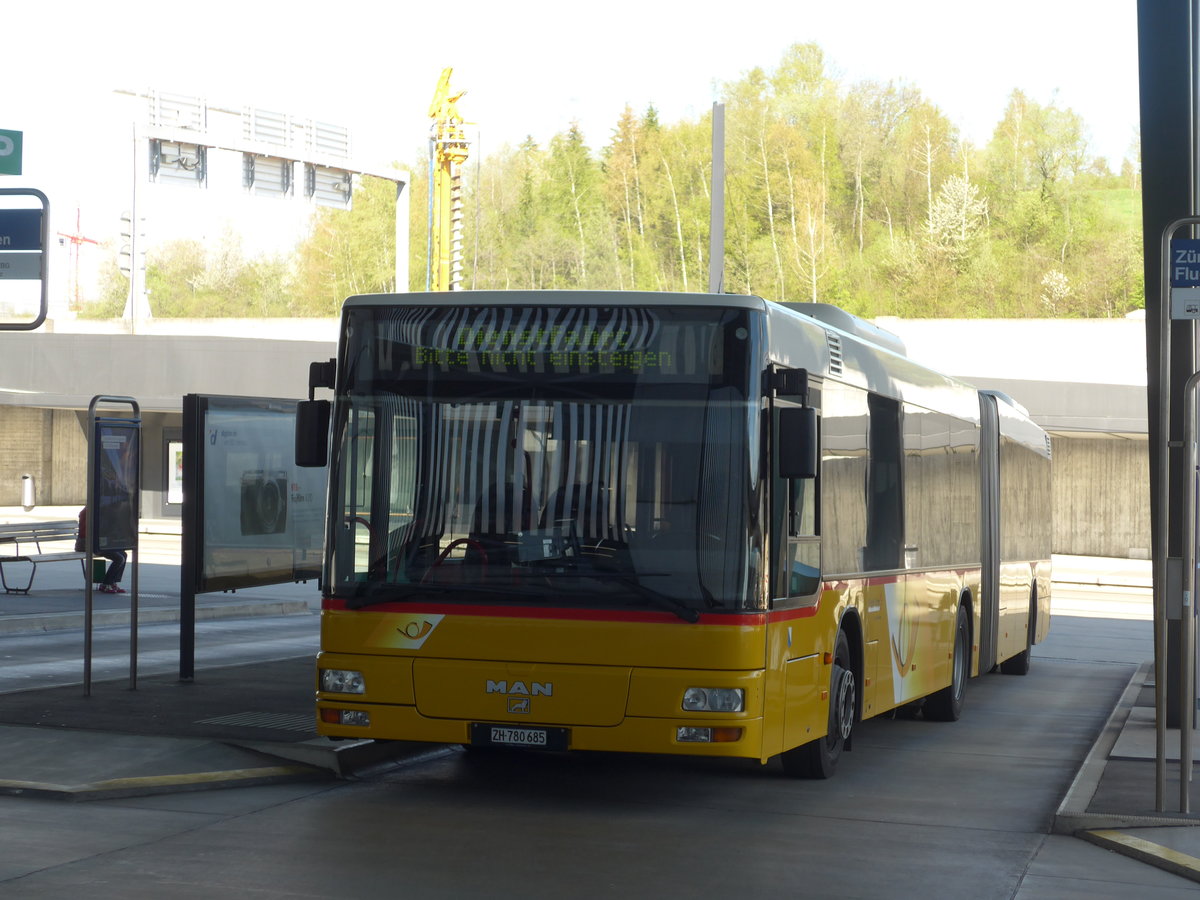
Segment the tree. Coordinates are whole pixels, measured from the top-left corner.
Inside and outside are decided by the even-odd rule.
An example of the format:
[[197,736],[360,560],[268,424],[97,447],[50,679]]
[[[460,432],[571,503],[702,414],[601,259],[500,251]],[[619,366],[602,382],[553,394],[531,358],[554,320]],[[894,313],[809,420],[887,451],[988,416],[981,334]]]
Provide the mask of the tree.
[[930,209],[928,243],[931,249],[956,265],[962,263],[970,253],[974,244],[981,235],[987,218],[988,206],[986,198],[982,197],[978,187],[970,183],[965,176],[956,175],[944,180]]
[[298,248],[293,311],[301,315],[335,315],[345,297],[357,294],[395,291],[395,185],[389,180],[362,175],[355,188],[350,210],[322,208],[315,212],[311,234]]
[[591,156],[577,122],[572,122],[566,133],[557,135],[551,140],[547,168],[548,177],[544,187],[550,213],[560,228],[570,232],[577,245],[572,273],[565,273],[569,286],[589,287],[588,263],[591,252],[589,237],[596,229],[603,208],[600,192],[600,171],[596,162]]

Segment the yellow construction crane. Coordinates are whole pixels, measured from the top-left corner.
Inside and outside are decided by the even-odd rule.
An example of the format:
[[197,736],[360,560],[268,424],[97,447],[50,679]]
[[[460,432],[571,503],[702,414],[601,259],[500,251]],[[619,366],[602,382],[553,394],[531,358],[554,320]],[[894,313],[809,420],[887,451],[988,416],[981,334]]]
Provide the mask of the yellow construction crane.
[[469,145],[463,128],[465,124],[457,108],[457,102],[466,92],[451,93],[449,84],[452,68],[445,68],[442,72],[429,111],[433,124],[431,130],[431,169],[429,235],[429,287],[437,292],[462,290],[463,240],[462,165],[467,158]]

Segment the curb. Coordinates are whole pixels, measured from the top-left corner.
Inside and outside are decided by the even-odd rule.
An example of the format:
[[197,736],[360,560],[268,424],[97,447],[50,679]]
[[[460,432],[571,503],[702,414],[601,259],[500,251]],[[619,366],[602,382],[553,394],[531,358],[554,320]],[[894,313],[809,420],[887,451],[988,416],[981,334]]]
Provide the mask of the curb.
[[[1190,855],[1121,831],[1110,829],[1098,829],[1081,832],[1078,836],[1087,841],[1096,845],[1122,854],[1139,861],[1147,863],[1193,881],[1200,882],[1200,859]],[[1179,826],[1177,822],[1175,827],[1195,827],[1193,826]]]
[[1197,823],[1176,815],[1146,816],[1114,812],[1089,812],[1088,808],[1097,790],[1110,754],[1128,719],[1137,697],[1152,669],[1152,662],[1144,662],[1134,673],[1072,782],[1055,815],[1051,833],[1079,837],[1090,831],[1143,827],[1193,827]]
[[1077,837],[1093,844],[1200,883],[1200,860],[1188,854],[1128,833],[1139,828],[1154,827],[1194,828],[1196,823],[1169,816],[1144,816],[1086,811],[1096,792],[1113,748],[1152,669],[1152,662],[1145,662],[1135,671],[1072,782],[1054,817],[1052,833]]
[[[226,618],[244,618],[262,616],[286,616],[312,614],[313,612],[306,601],[298,600],[248,602],[225,605],[197,605],[195,612],[196,621],[207,621]],[[7,634],[35,633],[83,628],[85,624],[84,612],[0,616],[0,635]],[[179,607],[151,607],[139,609],[138,625],[180,622]],[[100,610],[93,613],[93,627],[128,625],[131,619],[129,610]]]
[[[1110,754],[1128,718],[1138,694],[1141,690],[1151,669],[1151,662],[1145,662],[1135,670],[1067,791],[1054,816],[1052,833],[1062,835],[1075,835],[1088,829],[1120,827],[1136,818],[1117,814],[1088,813],[1087,809],[1097,790]],[[1136,824],[1168,824],[1167,822],[1141,822]],[[1170,824],[1179,824],[1174,820]]]
[[338,742],[327,738],[317,738],[312,740],[296,743],[276,743],[257,741],[225,741],[231,745],[328,771],[342,779],[354,778],[393,767],[417,764],[456,752],[448,746],[418,742],[374,740],[350,740]]
[[257,785],[327,777],[327,773],[315,767],[302,765],[282,765],[240,769],[153,776],[146,776],[110,779],[76,785],[10,780],[0,780],[0,794],[23,796],[37,796],[76,801],[119,798]]

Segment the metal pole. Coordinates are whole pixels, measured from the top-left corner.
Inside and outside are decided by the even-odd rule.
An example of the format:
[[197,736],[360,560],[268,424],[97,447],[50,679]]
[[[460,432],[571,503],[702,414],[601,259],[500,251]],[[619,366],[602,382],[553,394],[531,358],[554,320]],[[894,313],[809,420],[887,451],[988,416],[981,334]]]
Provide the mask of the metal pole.
[[725,186],[724,131],[724,104],[714,102],[712,117],[712,185],[710,207],[710,234],[709,293],[717,294],[723,293],[724,257],[724,200]]
[[[1156,731],[1156,810],[1165,812],[1165,775],[1167,698],[1166,694],[1167,670],[1167,570],[1169,522],[1169,473],[1171,384],[1170,379],[1171,351],[1170,338],[1171,316],[1170,287],[1170,245],[1176,231],[1183,227],[1200,225],[1200,216],[1189,216],[1172,221],[1163,231],[1160,250],[1159,370],[1158,414],[1159,440],[1157,457],[1159,474],[1156,495],[1155,531],[1159,537],[1155,547],[1153,566],[1154,594],[1155,703]],[[1181,731],[1190,731],[1194,714],[1188,714],[1180,723]],[[1180,759],[1181,790],[1186,790],[1186,781],[1183,777],[1184,760]],[[1183,575],[1185,596],[1190,575],[1186,570]],[[1193,666],[1192,661],[1183,658],[1181,666]],[[1183,612],[1189,616],[1192,608],[1189,604]],[[1188,679],[1185,674],[1183,682],[1186,687]],[[1187,639],[1181,635],[1181,643]]]
[[[139,599],[140,595],[139,582],[140,549],[141,489],[140,479],[142,446],[141,430],[139,425],[137,462],[138,482],[133,493],[133,514],[135,526],[131,554],[132,572],[130,586],[130,639],[129,690],[137,690],[139,619]],[[130,401],[133,405],[134,417],[140,420],[140,411],[136,402]]]
[[183,399],[183,421],[184,471],[180,579],[180,626],[179,679],[185,682],[194,680],[195,656],[195,610],[197,555],[196,551],[198,530],[202,517],[198,511],[202,500],[199,494],[201,460],[197,458],[203,454],[203,447],[199,437],[200,399],[196,394],[186,394]]
[[433,257],[434,215],[435,145],[435,139],[431,132],[429,147],[427,226],[426,292],[432,291],[432,284],[434,261]]
[[1186,814],[1190,812],[1190,785],[1192,774],[1192,736],[1195,702],[1195,667],[1193,658],[1195,643],[1194,599],[1196,595],[1197,477],[1200,460],[1197,450],[1196,420],[1197,386],[1200,382],[1200,372],[1191,375],[1185,386],[1185,445],[1187,452],[1187,461],[1184,524],[1183,620],[1181,629],[1180,648],[1183,682],[1180,699],[1180,811]]
[[93,625],[93,578],[94,564],[93,545],[95,496],[94,495],[96,456],[94,418],[94,408],[89,410],[87,438],[88,444],[86,502],[84,514],[84,521],[87,533],[84,539],[86,556],[85,563],[87,569],[86,576],[84,630],[84,667],[83,676],[84,696],[89,697],[91,692],[92,647]]
[[133,172],[131,194],[130,227],[130,279],[129,291],[130,334],[137,334],[137,317],[139,281],[138,274],[138,232],[139,228],[137,203],[138,187],[139,156],[138,125],[133,123]]
[[1168,506],[1170,411],[1170,356],[1169,246],[1175,227],[1174,223],[1164,230],[1160,255],[1163,271],[1160,291],[1158,423],[1159,427],[1157,503],[1155,514],[1155,531],[1158,537],[1154,550],[1153,573],[1153,603],[1154,625],[1156,752],[1156,811],[1165,812],[1166,707],[1167,651],[1166,624],[1167,612],[1166,579],[1168,549],[1167,545],[1169,522]]

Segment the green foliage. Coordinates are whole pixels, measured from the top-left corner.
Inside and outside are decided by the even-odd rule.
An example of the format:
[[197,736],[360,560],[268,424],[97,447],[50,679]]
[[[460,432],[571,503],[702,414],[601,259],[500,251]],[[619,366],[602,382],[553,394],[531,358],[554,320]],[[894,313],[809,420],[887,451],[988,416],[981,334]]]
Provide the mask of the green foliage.
[[[726,214],[725,289],[776,298],[831,301],[863,316],[1120,316],[1141,303],[1140,206],[1135,160],[1123,160],[1120,175],[1087,156],[1083,122],[1076,112],[1014,92],[990,143],[982,149],[965,144],[944,114],[911,85],[867,82],[845,88],[830,75],[819,46],[791,46],[773,71],[757,67],[723,88],[726,106]],[[593,164],[576,125],[555,137],[544,151],[529,142],[486,159],[468,200],[468,245],[481,248],[468,282],[475,287],[706,290],[711,176],[708,117],[665,124],[652,106],[641,116],[626,107]]]
[[77,312],[78,317],[86,319],[120,318],[125,308],[129,290],[129,280],[118,268],[115,251],[106,260],[100,276],[100,298],[90,303],[85,303]]
[[350,210],[322,208],[314,215],[312,232],[299,248],[296,261],[296,277],[292,287],[291,309],[297,316],[335,316],[345,298],[357,294],[395,291],[395,234],[396,194],[393,182],[363,175],[354,193]]
[[[1088,158],[1085,124],[1073,110],[1014,91],[986,147],[971,147],[934,103],[904,82],[841,84],[815,43],[788,47],[774,69],[754,68],[721,89],[726,107],[725,290],[777,299],[830,301],[862,316],[948,317],[1119,316],[1142,305],[1140,178],[1135,146],[1116,174],[1105,161]],[[602,147],[593,152],[576,122],[541,147],[531,139],[465,165],[465,288],[707,291],[712,180],[709,117],[668,123],[653,105],[640,114],[626,107]],[[391,182],[363,177],[350,211],[322,209],[314,216],[311,234],[289,259],[244,260],[229,240],[214,252],[186,242],[164,248],[151,260],[147,278],[155,315],[333,315],[346,295],[394,290],[395,193]],[[429,161],[419,153],[408,189],[410,283],[399,289],[422,290],[426,285]],[[113,268],[102,304],[105,310],[122,308],[128,283]]]

